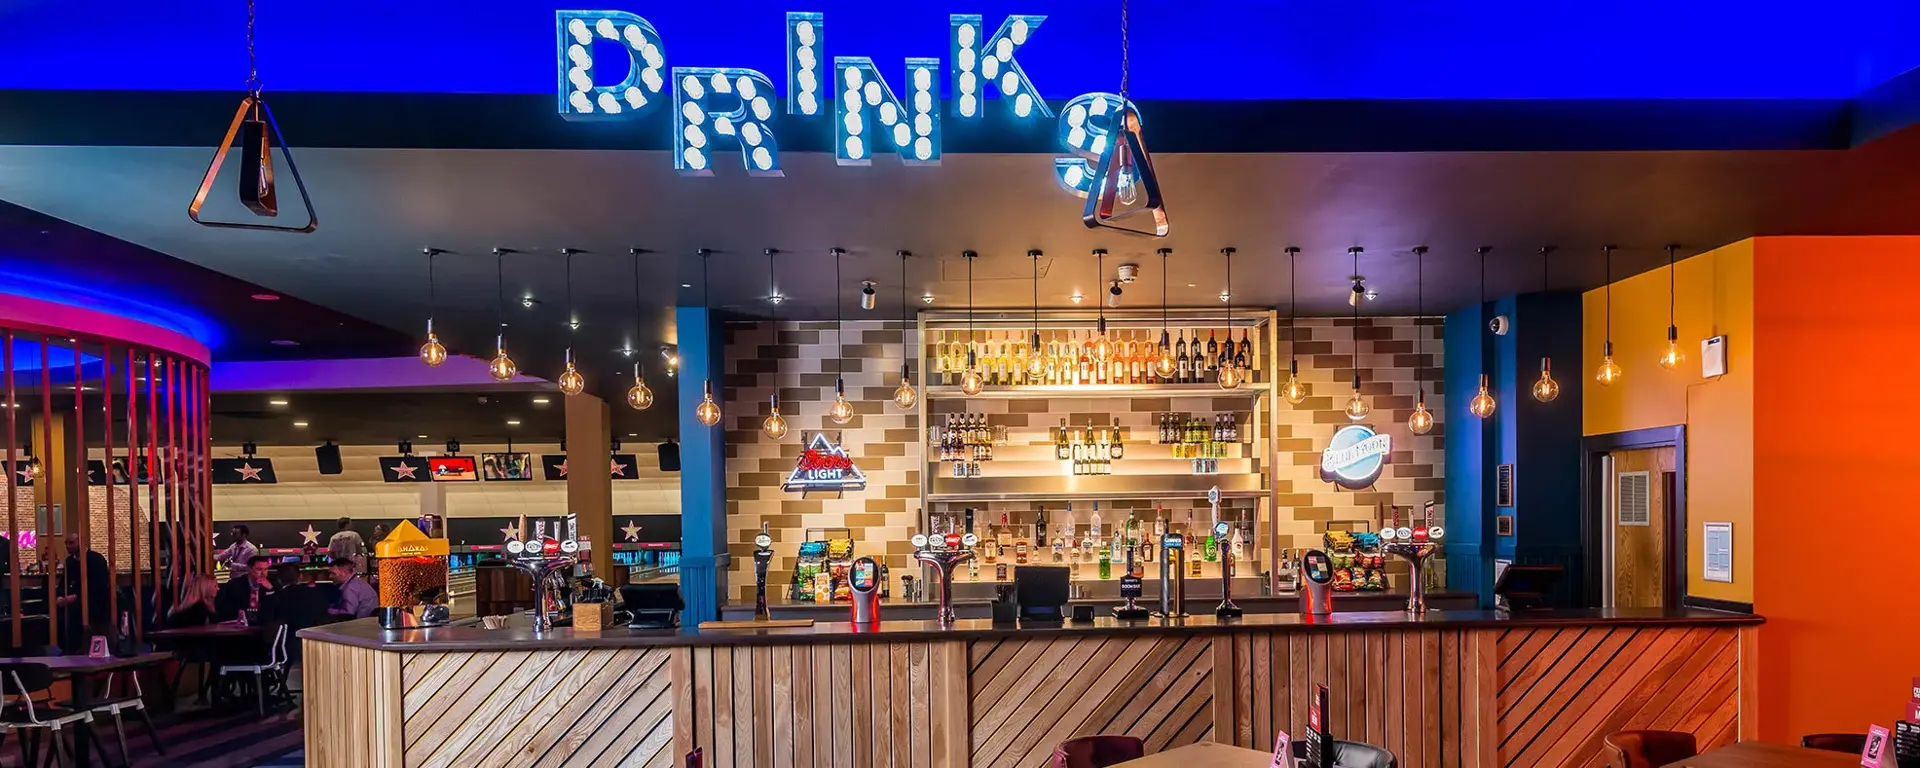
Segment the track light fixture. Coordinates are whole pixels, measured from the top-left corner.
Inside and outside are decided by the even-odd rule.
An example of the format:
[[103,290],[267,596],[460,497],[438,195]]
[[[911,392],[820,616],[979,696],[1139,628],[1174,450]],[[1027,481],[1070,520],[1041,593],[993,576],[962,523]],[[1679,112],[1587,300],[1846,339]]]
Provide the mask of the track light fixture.
[[876,283],[870,280],[862,282],[860,306],[863,311],[870,311],[874,309],[876,304]]
[[1107,293],[1106,306],[1110,308],[1116,308],[1120,306],[1121,300],[1123,293],[1122,284],[1118,279],[1111,282]]

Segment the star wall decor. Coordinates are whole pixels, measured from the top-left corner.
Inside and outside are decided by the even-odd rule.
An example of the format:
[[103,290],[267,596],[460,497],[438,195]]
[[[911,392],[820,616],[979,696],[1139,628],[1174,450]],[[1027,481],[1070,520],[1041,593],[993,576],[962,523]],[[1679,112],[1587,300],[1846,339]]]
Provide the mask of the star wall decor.
[[378,458],[381,471],[381,479],[386,482],[431,482],[432,478],[428,468],[427,459],[413,456],[390,456]]
[[303,539],[303,546],[309,544],[318,545],[320,536],[322,532],[316,529],[309,523],[304,530],[299,532]]
[[617,458],[611,461],[611,472],[614,477],[626,477],[625,472],[628,466],[627,464],[620,462]]
[[261,473],[264,468],[257,468],[248,463],[243,463],[234,470],[242,480],[252,480],[257,481],[261,480]]
[[217,458],[211,459],[211,481],[216,484],[252,484],[259,483],[272,484],[277,482],[274,466],[271,459],[256,456],[252,457]]
[[632,520],[628,520],[626,525],[620,529],[624,535],[624,540],[628,542],[637,542],[639,539],[639,533],[642,527],[636,524]]

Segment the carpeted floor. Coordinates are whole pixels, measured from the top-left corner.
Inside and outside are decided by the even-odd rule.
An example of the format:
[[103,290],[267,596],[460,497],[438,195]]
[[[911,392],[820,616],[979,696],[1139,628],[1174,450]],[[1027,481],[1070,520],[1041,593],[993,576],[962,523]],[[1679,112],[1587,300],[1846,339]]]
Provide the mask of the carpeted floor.
[[[166,755],[158,754],[137,720],[129,720],[126,736],[134,767],[191,766],[210,768],[274,768],[304,765],[302,722],[298,710],[275,712],[262,719],[252,711],[215,713],[204,708],[157,716],[156,724]],[[119,765],[120,757],[110,718],[96,721],[96,731],[111,765]],[[0,754],[0,762],[17,765],[20,759],[18,739],[10,739]]]

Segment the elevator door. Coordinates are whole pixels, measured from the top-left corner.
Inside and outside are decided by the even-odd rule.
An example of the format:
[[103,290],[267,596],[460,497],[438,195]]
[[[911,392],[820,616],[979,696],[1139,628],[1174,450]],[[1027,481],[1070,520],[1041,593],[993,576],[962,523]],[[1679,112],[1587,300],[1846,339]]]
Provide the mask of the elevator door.
[[1668,579],[1673,578],[1667,567],[1671,537],[1668,527],[1668,510],[1675,477],[1674,450],[1671,446],[1646,449],[1616,451],[1609,454],[1607,516],[1610,550],[1611,605],[1615,607],[1665,607]]

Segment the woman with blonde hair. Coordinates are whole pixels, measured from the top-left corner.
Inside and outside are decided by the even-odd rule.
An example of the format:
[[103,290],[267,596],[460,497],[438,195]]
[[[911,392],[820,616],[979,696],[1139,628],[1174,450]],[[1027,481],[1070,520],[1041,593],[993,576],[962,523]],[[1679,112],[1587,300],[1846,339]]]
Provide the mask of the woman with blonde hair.
[[213,623],[216,615],[216,599],[219,589],[218,582],[212,574],[202,573],[194,576],[186,585],[180,600],[169,611],[166,618],[167,628],[174,628],[202,626]]

